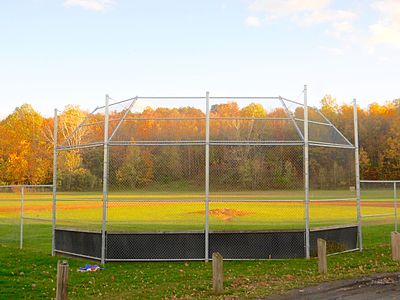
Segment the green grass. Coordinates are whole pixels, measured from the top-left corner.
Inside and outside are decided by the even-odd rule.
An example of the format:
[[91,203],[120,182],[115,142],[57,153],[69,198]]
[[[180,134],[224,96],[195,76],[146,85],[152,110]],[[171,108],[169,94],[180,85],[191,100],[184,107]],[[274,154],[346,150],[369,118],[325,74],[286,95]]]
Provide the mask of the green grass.
[[[359,276],[377,272],[391,272],[399,270],[400,263],[391,261],[389,242],[392,225],[378,225],[364,227],[364,239],[365,249],[362,253],[356,252],[328,257],[329,274],[324,276],[317,273],[317,260],[298,259],[274,261],[224,261],[225,277],[225,295],[218,297],[211,295],[211,263],[193,262],[113,263],[107,264],[104,271],[93,273],[79,273],[75,269],[90,262],[86,260],[67,258],[70,265],[69,295],[70,299],[205,299],[213,298],[217,299],[225,297],[229,299],[255,298],[282,292],[295,287],[300,287],[325,281]],[[49,256],[50,243],[49,236],[35,239],[46,227],[38,228],[33,222],[26,233],[29,242],[24,250],[17,249],[16,240],[0,245],[0,299],[49,299],[55,296],[56,265],[58,258]],[[13,225],[0,224],[0,235],[8,234],[11,239],[13,234],[18,232]]]
[[[204,194],[200,192],[178,191],[166,192],[146,191],[116,192],[111,192],[109,196],[108,211],[108,230],[200,230],[204,228]],[[290,191],[259,191],[211,193],[210,214],[210,230],[280,229],[304,227],[304,206],[302,202],[275,202],[271,203],[249,202],[236,202],[232,201],[269,199],[278,200],[301,200],[304,196],[303,192],[298,190]],[[94,230],[100,230],[102,217],[102,202],[100,193],[79,192],[71,193],[59,192],[58,196],[57,211],[57,225]],[[313,227],[356,223],[356,204],[354,200],[343,205],[343,202],[317,203],[310,203],[310,222]],[[24,216],[30,218],[44,218],[51,219],[51,193],[30,193],[25,194],[24,211]],[[392,207],[384,206],[383,201],[391,201],[392,190],[367,190],[363,195],[363,203],[382,202],[381,205],[362,205],[362,215],[377,214],[388,214],[393,212]],[[13,219],[18,220],[20,213],[20,205],[19,194],[13,193],[0,193],[0,219]],[[354,197],[354,191],[344,190],[320,190],[311,192],[311,199],[317,200]],[[233,202],[212,202],[221,199]]]
[[[393,218],[370,218],[363,230],[365,251],[350,253],[329,257],[329,275],[318,275],[316,260],[299,259],[276,261],[224,261],[226,295],[229,299],[244,298],[255,298],[323,281],[359,276],[375,272],[389,272],[399,270],[399,263],[391,261],[389,244],[390,232],[394,226],[390,224],[379,224],[393,222]],[[219,298],[211,296],[211,265],[202,262],[152,263],[108,263],[104,271],[96,273],[78,273],[75,269],[86,264],[86,260],[68,258],[71,267],[69,295],[71,299],[171,299],[175,298],[194,299]],[[19,195],[12,193],[0,193],[0,299],[41,299],[54,297],[57,258],[49,256],[51,246],[50,223],[24,220],[24,250],[18,250],[20,205]],[[204,228],[204,202],[167,202],[173,200],[202,200],[205,196],[200,192],[151,192],[143,191],[139,193],[131,192],[111,192],[108,213],[108,230],[191,230]],[[210,230],[304,228],[304,211],[302,203],[210,202],[210,209],[219,213],[210,216]],[[59,199],[84,199],[79,201],[59,201],[57,211],[57,226],[100,230],[101,210],[101,193],[58,193]],[[356,219],[356,206],[337,203],[310,203],[311,226],[354,223]],[[51,218],[51,195],[47,193],[26,193],[24,217]],[[303,191],[271,192],[213,193],[211,199],[277,199],[303,199]],[[392,207],[366,205],[376,202],[391,201],[391,190],[368,190],[363,196],[362,214],[393,213]],[[313,199],[351,198],[349,191],[330,191],[312,193]],[[120,202],[114,200],[133,200],[146,199],[154,202]],[[230,218],[231,212],[240,213]]]

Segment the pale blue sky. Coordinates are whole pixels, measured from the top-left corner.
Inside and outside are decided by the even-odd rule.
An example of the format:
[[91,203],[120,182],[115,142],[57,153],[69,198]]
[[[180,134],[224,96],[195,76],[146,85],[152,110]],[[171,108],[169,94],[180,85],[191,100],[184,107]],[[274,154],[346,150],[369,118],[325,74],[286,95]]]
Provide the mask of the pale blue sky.
[[0,116],[4,116],[23,103],[28,102],[44,115],[49,116],[55,107],[62,109],[66,104],[78,104],[87,110],[102,104],[106,93],[116,100],[138,95],[147,96],[173,95],[182,96],[202,96],[208,89],[214,96],[248,96],[280,95],[297,99],[304,84],[308,84],[311,104],[317,104],[325,94],[331,94],[341,102],[349,102],[355,96],[363,107],[374,101],[382,102],[400,97],[399,79],[400,69],[400,0],[350,0],[346,1],[330,0],[182,0],[178,1],[154,0],[139,1],[129,0],[0,0],[0,89],[1,93]]

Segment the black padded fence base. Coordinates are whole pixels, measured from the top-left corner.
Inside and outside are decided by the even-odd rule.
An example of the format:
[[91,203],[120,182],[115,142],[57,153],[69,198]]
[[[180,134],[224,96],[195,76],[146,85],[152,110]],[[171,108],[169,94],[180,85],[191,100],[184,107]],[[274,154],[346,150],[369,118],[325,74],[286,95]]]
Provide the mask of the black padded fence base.
[[260,259],[295,258],[300,258],[305,256],[304,239],[304,231],[252,231],[226,232],[220,231],[222,232],[214,232],[210,233],[209,258],[213,252],[219,252],[226,259]]
[[205,247],[204,232],[151,232],[143,233],[133,232],[131,233],[107,233],[107,259],[118,260],[134,259],[139,260],[174,260],[197,259],[204,259]]
[[[107,232],[106,237],[106,261],[113,261],[190,260],[205,260],[205,236],[203,231],[173,231],[171,232]],[[286,230],[284,231],[210,231],[209,236],[209,258],[213,252],[220,252],[225,259],[272,259],[305,258],[305,230]],[[101,233],[56,229],[56,251],[87,257],[101,257]],[[344,226],[340,227],[317,228],[310,231],[310,251],[312,256],[316,256],[316,242],[319,237],[327,240],[328,253],[339,252],[356,249],[357,245],[357,226]]]
[[321,238],[327,241],[327,253],[336,253],[356,249],[357,247],[357,226],[349,226],[331,227],[315,229],[311,230],[310,235],[310,256],[317,256],[317,239]]
[[80,256],[86,256],[96,258],[101,258],[101,233],[73,230],[55,229],[55,250],[63,253]]

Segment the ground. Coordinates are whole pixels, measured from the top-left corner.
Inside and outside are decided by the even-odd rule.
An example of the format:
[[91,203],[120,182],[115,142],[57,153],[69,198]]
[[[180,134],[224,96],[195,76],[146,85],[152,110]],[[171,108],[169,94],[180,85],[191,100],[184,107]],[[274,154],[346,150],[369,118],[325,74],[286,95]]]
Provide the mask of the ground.
[[284,295],[274,295],[266,298],[263,300],[317,300],[321,299],[330,300],[335,300],[339,299],[344,300],[374,300],[378,299],[385,300],[400,299],[400,273],[382,273],[360,278],[336,281],[313,286],[301,289],[296,289]]

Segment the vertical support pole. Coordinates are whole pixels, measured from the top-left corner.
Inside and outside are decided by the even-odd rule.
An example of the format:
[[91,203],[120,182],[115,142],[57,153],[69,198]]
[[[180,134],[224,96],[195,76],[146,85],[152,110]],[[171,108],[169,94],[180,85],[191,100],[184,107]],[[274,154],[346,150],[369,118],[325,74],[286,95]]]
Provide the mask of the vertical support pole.
[[304,179],[305,201],[305,245],[306,259],[310,259],[310,230],[309,209],[309,130],[308,115],[307,92],[307,85],[304,85]]
[[398,226],[397,213],[397,184],[398,183],[394,182],[394,209],[395,225],[395,232],[399,231],[398,230]]
[[358,244],[360,251],[362,251],[362,230],[361,211],[361,207],[360,184],[360,177],[359,156],[359,152],[358,129],[358,119],[357,106],[356,99],[353,100],[354,112],[354,136],[355,158],[355,166],[356,184],[356,188],[357,210],[357,219],[358,235],[358,239],[359,243]]
[[206,95],[206,119],[205,130],[206,138],[205,136],[206,141],[205,148],[205,261],[208,262],[209,260],[209,152],[210,130],[210,120],[209,97],[209,93],[207,90]]
[[108,146],[108,138],[109,132],[108,128],[109,122],[109,97],[107,94],[105,97],[105,108],[104,131],[104,140],[103,173],[103,197],[102,220],[102,228],[101,257],[101,264],[105,264],[106,246],[106,231],[107,209],[108,187],[108,161],[109,157],[108,152],[109,151]]
[[20,249],[24,248],[23,247],[23,231],[24,223],[23,225],[24,219],[24,186],[22,186],[21,189],[21,203],[20,220]]
[[52,220],[52,256],[56,255],[55,254],[55,237],[56,217],[56,204],[57,188],[56,190],[57,184],[57,155],[58,133],[58,112],[56,108],[54,111],[54,120],[53,147],[53,187]]

